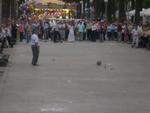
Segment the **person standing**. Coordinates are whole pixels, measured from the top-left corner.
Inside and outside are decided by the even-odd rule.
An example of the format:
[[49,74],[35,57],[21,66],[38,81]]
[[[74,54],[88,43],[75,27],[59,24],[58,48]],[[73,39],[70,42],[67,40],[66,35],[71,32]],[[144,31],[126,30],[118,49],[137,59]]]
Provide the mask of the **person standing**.
[[17,26],[15,21],[13,21],[11,25],[11,32],[14,45],[15,43],[16,45],[17,35]]
[[5,35],[2,29],[2,27],[0,27],[0,54],[4,53],[3,52],[4,47],[6,42]]
[[65,39],[65,24],[63,24],[62,21],[59,25],[59,32],[61,37],[60,42],[63,42]]
[[22,21],[19,25],[19,28],[18,28],[20,35],[20,42],[22,42],[24,38],[24,25]]
[[91,21],[88,21],[87,24],[87,28],[86,26],[87,32],[87,38],[90,42],[91,41],[92,33],[92,25]]
[[31,33],[32,31],[31,30],[32,28],[30,22],[26,22],[25,26],[25,30],[26,42],[29,43],[30,41]]
[[33,33],[31,37],[31,47],[33,55],[32,62],[33,67],[34,66],[38,66],[37,61],[38,63],[39,53],[40,48],[39,43],[39,38],[37,34],[37,31],[35,30],[33,30]]
[[117,38],[118,42],[121,42],[122,38],[122,27],[121,23],[118,23],[117,30]]
[[71,23],[69,27],[70,31],[69,29],[68,42],[74,42],[75,40],[74,27],[72,23]]
[[67,22],[65,24],[65,41],[67,41],[69,33],[69,27],[67,26],[69,26]]
[[11,31],[11,27],[8,23],[5,28],[6,37],[9,45],[12,49],[13,47],[13,43]]
[[79,22],[78,27],[79,36],[78,40],[81,41],[83,41],[83,34],[85,26],[84,25],[82,22]]
[[50,26],[48,21],[45,21],[44,24],[44,37],[45,41],[49,39],[49,28]]
[[92,27],[92,35],[91,40],[92,42],[96,42],[96,32],[97,34],[96,29],[97,29],[96,22],[94,20]]
[[139,39],[140,33],[139,33],[137,25],[135,25],[134,28],[131,33],[132,33],[132,48],[135,46],[137,49],[139,46]]

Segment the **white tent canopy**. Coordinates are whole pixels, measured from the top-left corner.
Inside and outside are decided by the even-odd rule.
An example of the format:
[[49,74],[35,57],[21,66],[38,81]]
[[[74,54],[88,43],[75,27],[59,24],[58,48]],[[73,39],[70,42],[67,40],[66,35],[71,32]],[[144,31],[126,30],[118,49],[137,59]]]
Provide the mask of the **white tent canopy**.
[[[143,23],[147,22],[145,21],[150,21],[150,8],[146,9],[143,8],[141,12],[140,10],[140,16],[144,17],[143,18]],[[130,16],[135,16],[135,10],[131,10],[133,11],[130,11],[126,13],[129,19],[132,17]]]
[[128,16],[134,16],[135,14],[135,10],[135,9],[128,12],[127,13]]
[[150,8],[149,8],[147,9],[146,9],[140,12],[140,15],[143,16],[150,16]]
[[[146,9],[143,8],[141,12],[140,10],[140,16],[150,16],[150,8]],[[135,16],[135,10],[135,9],[128,12],[127,13],[128,16]]]

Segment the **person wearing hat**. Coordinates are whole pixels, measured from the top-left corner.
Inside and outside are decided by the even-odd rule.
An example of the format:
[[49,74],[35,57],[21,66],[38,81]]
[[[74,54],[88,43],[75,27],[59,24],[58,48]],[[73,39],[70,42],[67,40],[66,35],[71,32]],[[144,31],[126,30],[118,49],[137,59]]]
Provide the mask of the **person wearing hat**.
[[39,52],[40,48],[39,43],[39,38],[37,34],[37,30],[33,30],[33,33],[31,37],[31,47],[33,55],[32,62],[33,67],[34,66],[38,66],[37,61],[38,63]]

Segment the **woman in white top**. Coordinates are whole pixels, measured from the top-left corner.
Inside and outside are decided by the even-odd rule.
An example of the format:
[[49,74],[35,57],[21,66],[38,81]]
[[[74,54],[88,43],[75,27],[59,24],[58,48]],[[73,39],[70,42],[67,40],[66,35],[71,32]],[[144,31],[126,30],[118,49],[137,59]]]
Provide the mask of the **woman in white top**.
[[68,38],[68,42],[74,42],[75,40],[74,28],[73,24],[70,24],[69,27],[69,33]]
[[138,30],[138,28],[139,27],[135,26],[134,27],[131,33],[132,33],[132,47],[136,46],[134,47],[138,48],[139,40],[140,34]]

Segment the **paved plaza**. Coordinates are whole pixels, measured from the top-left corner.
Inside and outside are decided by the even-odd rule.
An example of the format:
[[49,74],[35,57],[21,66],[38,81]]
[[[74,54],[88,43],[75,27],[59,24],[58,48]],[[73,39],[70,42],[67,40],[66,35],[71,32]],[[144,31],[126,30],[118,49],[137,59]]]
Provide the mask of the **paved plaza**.
[[[12,49],[11,54],[10,62],[4,74],[0,84],[0,113],[150,113],[150,51],[143,49],[139,49],[131,48],[129,44],[117,43],[118,42],[91,43],[93,42],[57,43],[55,44],[51,42],[41,42],[41,47],[40,51],[39,64],[41,66],[34,67],[31,65],[31,61],[32,55],[30,45],[23,43],[19,43]],[[103,65],[99,66],[96,65],[97,61],[101,61]]]

